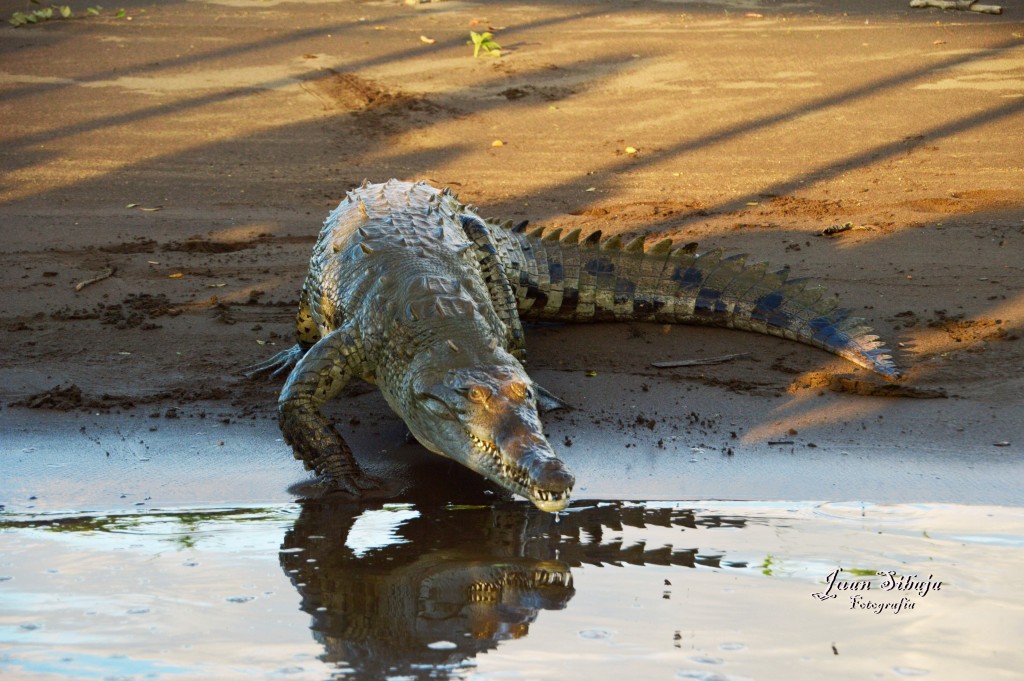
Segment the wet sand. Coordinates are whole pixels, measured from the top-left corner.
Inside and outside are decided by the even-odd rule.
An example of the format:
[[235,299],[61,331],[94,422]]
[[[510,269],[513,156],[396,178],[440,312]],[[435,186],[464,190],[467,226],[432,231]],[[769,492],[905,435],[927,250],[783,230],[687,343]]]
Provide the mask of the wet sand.
[[[1019,458],[996,446],[967,452],[934,444],[905,453],[876,443],[861,443],[859,427],[818,428],[771,444],[744,444],[730,434],[756,400],[722,399],[711,426],[693,425],[677,429],[660,423],[636,422],[635,414],[655,414],[659,407],[653,397],[621,407],[622,416],[614,415],[612,405],[597,407],[589,400],[586,413],[609,414],[597,423],[577,410],[566,416],[547,418],[546,433],[578,477],[575,498],[595,500],[855,500],[882,503],[952,503],[1021,505]],[[6,512],[31,513],[79,510],[155,509],[184,506],[277,503],[320,492],[283,444],[275,421],[268,419],[227,424],[211,419],[154,419],[141,414],[120,418],[113,426],[107,416],[41,414],[28,424],[6,430],[0,496]],[[374,424],[360,423],[348,438],[370,472],[398,483],[393,502],[428,499],[437,504],[487,503],[498,499],[491,488],[462,466],[437,457],[410,440],[403,423],[393,416]],[[334,411],[339,423],[366,418],[360,408],[382,408],[376,396],[361,396],[349,409]],[[623,384],[614,377],[596,383],[598,393],[611,394]],[[930,409],[922,409],[921,421],[937,417]],[[955,412],[943,411],[938,417],[955,418]]]

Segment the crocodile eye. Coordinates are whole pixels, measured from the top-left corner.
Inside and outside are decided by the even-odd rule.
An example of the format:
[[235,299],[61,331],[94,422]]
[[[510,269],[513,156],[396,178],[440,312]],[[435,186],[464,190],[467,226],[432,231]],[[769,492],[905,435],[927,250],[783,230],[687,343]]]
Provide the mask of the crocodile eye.
[[473,385],[468,391],[468,396],[470,400],[480,403],[484,403],[490,398],[490,391],[485,387],[478,385]]
[[514,382],[508,385],[508,392],[510,396],[518,400],[523,400],[528,396],[529,392],[528,386],[524,383],[520,382]]

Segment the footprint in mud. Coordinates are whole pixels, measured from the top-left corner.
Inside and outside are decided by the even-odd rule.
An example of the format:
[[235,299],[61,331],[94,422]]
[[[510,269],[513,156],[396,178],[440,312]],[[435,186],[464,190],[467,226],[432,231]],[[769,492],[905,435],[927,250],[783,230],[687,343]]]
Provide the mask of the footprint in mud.
[[719,650],[729,652],[733,652],[746,650],[746,645],[740,643],[730,642],[719,644]]
[[578,634],[581,638],[591,640],[604,640],[612,638],[615,634],[615,632],[607,629],[587,629],[579,632]]
[[677,678],[692,679],[699,681],[752,681],[747,677],[728,675],[717,672],[713,672],[694,670],[688,670],[677,673]]

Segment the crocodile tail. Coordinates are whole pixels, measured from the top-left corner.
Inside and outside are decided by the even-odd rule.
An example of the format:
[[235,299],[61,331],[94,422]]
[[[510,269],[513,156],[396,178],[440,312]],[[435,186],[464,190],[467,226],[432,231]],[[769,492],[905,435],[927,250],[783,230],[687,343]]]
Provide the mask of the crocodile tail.
[[789,278],[789,269],[770,271],[766,262],[747,264],[745,255],[724,256],[722,249],[698,253],[696,243],[677,245],[667,238],[647,248],[643,235],[625,243],[617,235],[601,241],[600,231],[581,240],[578,228],[564,235],[560,229],[526,231],[525,224],[514,227],[508,221],[495,230],[501,259],[516,293],[518,310],[523,319],[574,321],[628,321],[700,324],[735,328],[791,339],[829,351],[892,379],[901,374],[883,344],[862,319],[850,316],[825,289],[802,279]]

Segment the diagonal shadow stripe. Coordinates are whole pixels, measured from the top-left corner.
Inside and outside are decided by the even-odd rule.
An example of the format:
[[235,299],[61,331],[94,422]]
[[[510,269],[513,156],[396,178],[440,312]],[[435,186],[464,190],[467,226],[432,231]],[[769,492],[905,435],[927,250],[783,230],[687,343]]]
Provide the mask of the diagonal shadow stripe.
[[[789,122],[807,115],[845,104],[887,88],[893,88],[910,83],[935,73],[958,65],[995,57],[1007,51],[1020,48],[1019,40],[1005,42],[980,52],[958,56],[930,66],[914,69],[853,88],[845,92],[812,100],[794,108],[738,123],[692,140],[686,140],[657,152],[650,153],[641,158],[627,158],[585,177],[587,184],[611,182],[613,177],[628,170],[658,165],[685,154],[734,140],[746,134]],[[762,194],[782,194],[799,188],[808,182],[828,180],[851,170],[966,130],[1024,112],[1024,99],[1015,99],[996,108],[932,127],[911,141],[902,139],[880,145],[802,174],[795,178],[750,193],[743,197],[706,208],[708,212],[735,211]],[[699,216],[682,217],[676,216],[648,226],[647,230],[677,228],[695,221]],[[555,193],[576,188],[575,179],[551,188]],[[581,206],[595,206],[596,199]],[[512,203],[520,204],[524,198],[518,198]]]
[[[793,179],[773,184],[768,187],[710,208],[709,211],[729,212],[741,209],[749,202],[764,194],[787,194],[809,184],[831,180],[847,172],[890,158],[921,146],[931,144],[941,139],[995,122],[1001,119],[1024,114],[1024,99],[1014,99],[1000,106],[938,125],[919,133],[912,140],[902,139],[882,144],[808,171]],[[684,225],[693,220],[694,216],[689,216],[683,221]]]
[[[3,93],[3,100],[8,101],[78,85],[100,82],[120,77],[137,76],[160,72],[180,67],[186,67],[253,53],[261,50],[290,45],[309,39],[322,37],[329,34],[342,34],[346,31],[365,28],[369,25],[385,25],[399,22],[412,16],[404,14],[375,19],[371,22],[353,21],[295,31],[262,41],[225,47],[197,54],[192,54],[127,68],[110,69],[78,77],[71,82],[35,83],[13,88]],[[507,28],[501,34],[509,35],[608,14],[616,10],[604,6],[582,13],[536,20]],[[418,44],[413,47],[383,56],[363,59],[345,65],[346,70],[368,68],[391,62],[424,56],[424,45]],[[464,47],[467,33],[457,37],[438,41],[431,46],[432,50]],[[262,89],[255,85],[252,89]]]

